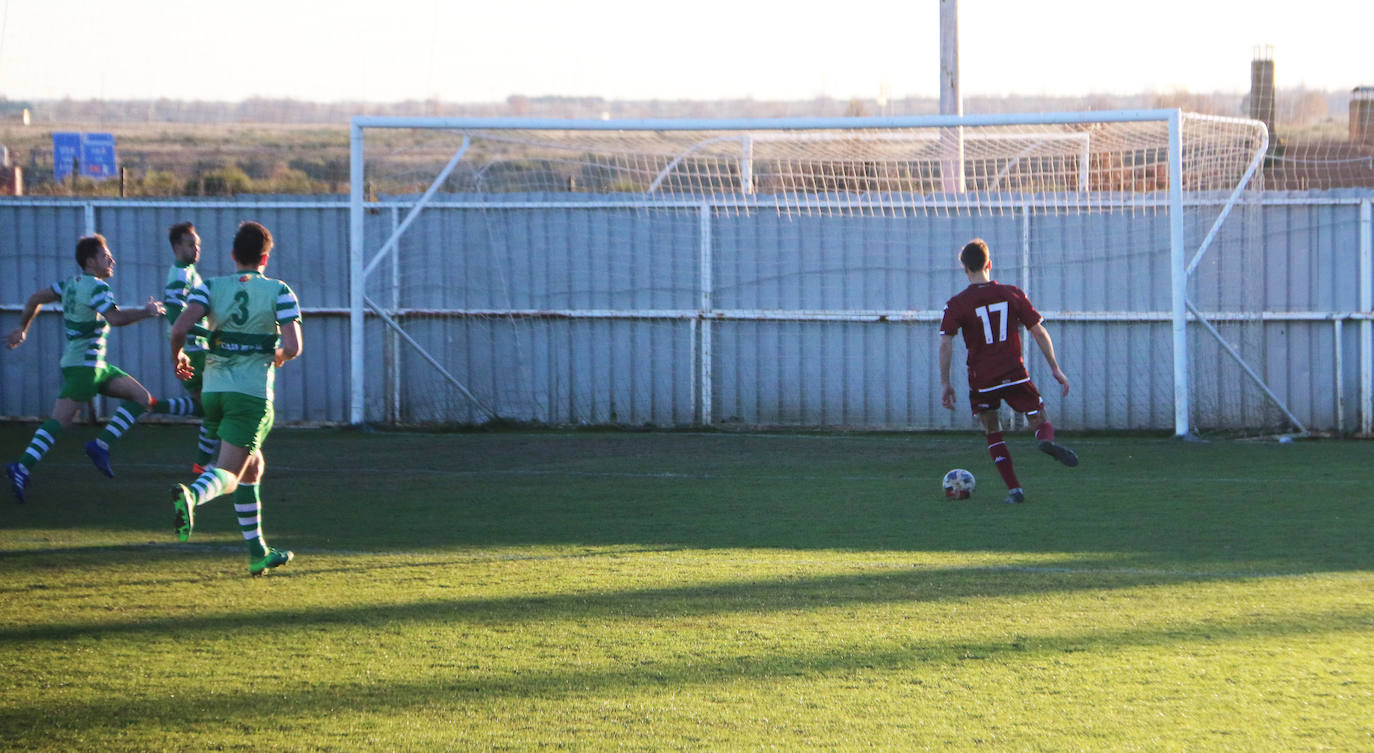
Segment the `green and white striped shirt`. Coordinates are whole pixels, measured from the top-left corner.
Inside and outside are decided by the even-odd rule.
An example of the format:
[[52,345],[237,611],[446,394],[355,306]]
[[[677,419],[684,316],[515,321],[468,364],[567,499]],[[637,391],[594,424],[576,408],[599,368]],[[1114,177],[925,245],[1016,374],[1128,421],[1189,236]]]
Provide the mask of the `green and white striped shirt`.
[[201,304],[208,311],[205,320],[210,333],[203,386],[203,392],[234,392],[273,400],[275,372],[274,358],[280,339],[280,325],[301,319],[299,303],[293,291],[282,281],[254,272],[241,272],[233,275],[210,278],[191,292],[187,301]]
[[86,367],[103,368],[106,364],[107,340],[110,326],[102,315],[116,307],[114,294],[105,281],[93,276],[83,274],[71,279],[53,283],[52,290],[61,297],[67,342],[60,361],[60,367]]
[[[166,319],[168,331],[185,307],[188,296],[202,281],[193,262],[185,265],[175,264],[170,267],[164,290],[163,302],[166,310]],[[205,350],[209,332],[203,325],[203,320],[193,325],[188,333],[184,349],[187,353]]]

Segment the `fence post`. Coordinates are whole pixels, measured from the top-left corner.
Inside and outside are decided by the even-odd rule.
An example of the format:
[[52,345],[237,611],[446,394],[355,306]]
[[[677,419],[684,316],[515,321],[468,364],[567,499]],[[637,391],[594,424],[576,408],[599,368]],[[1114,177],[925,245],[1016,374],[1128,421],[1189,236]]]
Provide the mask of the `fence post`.
[[[1360,203],[1359,240],[1359,305],[1361,312],[1367,315],[1374,313],[1374,221],[1372,208],[1374,201],[1366,199]],[[1374,321],[1364,317],[1360,324],[1361,373],[1360,378],[1361,410],[1361,434],[1368,435],[1374,433],[1374,356]]]
[[701,204],[699,218],[699,274],[700,286],[698,303],[697,330],[693,345],[697,352],[696,386],[694,397],[697,403],[696,413],[701,424],[707,426],[713,424],[712,405],[712,327],[710,313],[714,307],[712,291],[712,207],[708,204]]

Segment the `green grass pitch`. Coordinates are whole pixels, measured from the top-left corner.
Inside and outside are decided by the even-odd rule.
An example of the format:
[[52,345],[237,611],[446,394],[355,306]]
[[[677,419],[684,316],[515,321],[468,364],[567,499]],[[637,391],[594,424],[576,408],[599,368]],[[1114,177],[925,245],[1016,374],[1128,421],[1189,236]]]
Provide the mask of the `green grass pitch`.
[[[74,427],[35,472],[26,506],[0,497],[0,751],[870,751],[1374,751],[1374,444],[1356,441],[1186,443],[1166,438],[1064,436],[1084,461],[1070,470],[1037,453],[1025,432],[1009,440],[1029,502],[1010,507],[978,435],[541,432],[424,434],[278,429],[268,442],[264,524],[270,544],[295,550],[297,560],[269,577],[250,579],[229,500],[202,507],[191,542],[174,542],[168,486],[189,479],[195,430],[183,425],[142,425],[114,449],[115,480],[98,475],[80,449],[96,428]],[[946,502],[938,483],[951,467],[970,468],[981,484],[971,501]],[[0,424],[0,455],[13,460],[28,440],[33,424]]]

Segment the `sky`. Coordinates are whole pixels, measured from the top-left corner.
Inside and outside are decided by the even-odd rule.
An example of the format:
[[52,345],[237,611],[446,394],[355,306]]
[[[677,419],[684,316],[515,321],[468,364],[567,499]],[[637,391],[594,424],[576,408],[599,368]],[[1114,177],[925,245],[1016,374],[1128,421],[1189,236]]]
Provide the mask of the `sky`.
[[[12,99],[174,99],[236,101],[254,97],[380,102],[436,98],[448,102],[501,102],[511,95],[596,97],[627,100],[752,98],[762,100],[937,97],[939,89],[939,0],[693,0],[689,2],[642,0],[233,0],[0,0],[0,95]],[[961,94],[970,96],[1245,92],[1256,47],[1271,45],[1278,87],[1345,90],[1374,83],[1374,3],[1367,0],[1148,0],[958,0]]]

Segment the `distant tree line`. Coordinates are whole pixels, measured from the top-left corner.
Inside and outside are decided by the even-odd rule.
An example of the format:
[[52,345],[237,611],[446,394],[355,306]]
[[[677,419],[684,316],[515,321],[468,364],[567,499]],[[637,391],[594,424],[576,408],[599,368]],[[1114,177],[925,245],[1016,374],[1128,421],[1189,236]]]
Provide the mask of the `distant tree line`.
[[[778,101],[747,99],[699,100],[610,100],[599,97],[531,96],[516,94],[498,102],[457,103],[431,99],[383,103],[361,102],[315,102],[292,99],[252,98],[238,102],[168,100],[34,100],[23,104],[31,109],[34,125],[56,122],[156,123],[346,124],[351,116],[440,117],[709,118],[767,117],[819,117],[869,115],[921,115],[938,113],[938,99],[909,97],[887,99],[818,97],[806,100]],[[966,96],[963,111],[970,114],[1152,108],[1182,106],[1199,113],[1232,116],[1246,114],[1246,94],[1173,92],[1131,94],[1091,94],[1073,97],[1028,95]],[[1302,127],[1330,116],[1342,122],[1347,116],[1350,90],[1324,91],[1299,87],[1278,90],[1279,122]],[[11,101],[0,95],[0,113],[6,112]]]
[[[340,102],[323,103],[286,99],[256,98],[235,102],[160,100],[101,101],[73,99],[17,101],[0,96],[0,145],[8,146],[11,160],[25,169],[26,192],[36,195],[126,196],[228,196],[240,194],[339,194],[348,192],[348,149],[346,123],[354,115],[401,116],[594,118],[598,119],[907,116],[938,113],[937,99],[910,97],[886,100],[820,97],[799,101],[737,99],[714,101],[668,100],[621,101],[590,97],[512,95],[502,102],[454,103],[432,100],[385,103]],[[1245,116],[1248,105],[1245,94],[1176,92],[1127,95],[966,97],[966,114],[1169,108],[1226,116]],[[53,179],[51,133],[58,130],[114,131],[122,170],[119,178],[99,182],[77,177],[59,183]],[[1312,138],[1329,138],[1344,133],[1351,93],[1298,89],[1277,92],[1277,131]],[[619,190],[593,167],[570,172],[545,165],[514,168],[528,182],[562,181],[578,190]],[[915,167],[900,176],[862,174],[852,179],[875,185],[919,183],[930,178]],[[29,109],[31,125],[21,127],[17,113]],[[411,190],[411,186],[377,186],[377,190]]]

